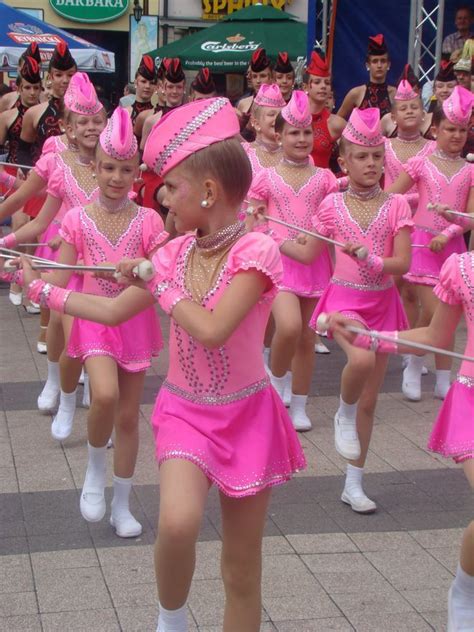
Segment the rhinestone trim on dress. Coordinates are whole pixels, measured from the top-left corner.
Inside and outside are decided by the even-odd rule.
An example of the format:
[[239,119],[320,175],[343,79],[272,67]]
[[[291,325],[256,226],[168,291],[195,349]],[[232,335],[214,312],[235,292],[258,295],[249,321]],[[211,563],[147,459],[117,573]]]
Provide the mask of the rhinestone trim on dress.
[[182,398],[197,404],[210,405],[223,405],[244,399],[268,387],[270,383],[269,378],[265,378],[238,391],[222,395],[208,395],[204,394],[200,395],[190,392],[166,380],[162,383],[162,388],[165,388],[172,393]]

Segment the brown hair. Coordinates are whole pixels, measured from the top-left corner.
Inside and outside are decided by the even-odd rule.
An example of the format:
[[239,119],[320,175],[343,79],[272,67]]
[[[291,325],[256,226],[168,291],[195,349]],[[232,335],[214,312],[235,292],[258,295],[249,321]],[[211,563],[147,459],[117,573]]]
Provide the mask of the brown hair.
[[210,145],[190,155],[183,164],[186,170],[191,171],[195,177],[204,177],[208,176],[214,178],[221,186],[231,204],[238,204],[243,201],[246,196],[252,180],[252,172],[250,162],[237,137],[233,137]]
[[445,114],[444,110],[441,104],[437,104],[433,112],[431,125],[435,127],[439,127],[440,123],[447,118]]

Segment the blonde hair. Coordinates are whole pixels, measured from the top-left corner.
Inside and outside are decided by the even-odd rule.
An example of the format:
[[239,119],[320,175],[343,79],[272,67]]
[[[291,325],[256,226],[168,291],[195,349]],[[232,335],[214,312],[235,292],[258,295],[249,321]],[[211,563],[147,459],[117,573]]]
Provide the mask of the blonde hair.
[[233,137],[212,144],[190,155],[183,163],[186,171],[192,172],[193,177],[210,177],[216,180],[221,186],[230,204],[240,204],[246,196],[252,180],[252,172],[250,162],[237,137]]

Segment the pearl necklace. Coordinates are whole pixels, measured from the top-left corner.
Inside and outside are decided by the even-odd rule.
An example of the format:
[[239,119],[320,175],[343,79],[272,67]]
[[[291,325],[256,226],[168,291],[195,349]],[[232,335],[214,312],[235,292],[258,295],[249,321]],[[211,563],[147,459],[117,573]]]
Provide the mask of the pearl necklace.
[[347,191],[348,194],[355,198],[366,201],[367,200],[373,199],[379,195],[382,190],[379,184],[377,184],[367,189],[363,190],[356,190],[349,184]]

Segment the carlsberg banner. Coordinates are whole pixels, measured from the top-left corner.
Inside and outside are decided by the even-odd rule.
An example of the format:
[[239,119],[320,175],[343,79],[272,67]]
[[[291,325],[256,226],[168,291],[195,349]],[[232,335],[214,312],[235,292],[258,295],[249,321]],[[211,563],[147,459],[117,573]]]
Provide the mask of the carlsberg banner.
[[50,0],[51,7],[61,16],[74,21],[88,23],[97,23],[111,21],[123,15],[128,9],[129,0]]

